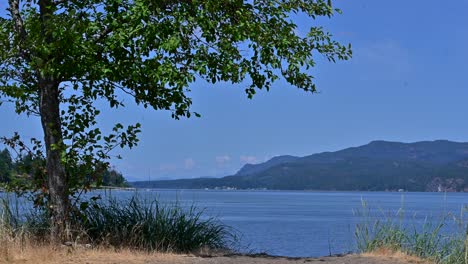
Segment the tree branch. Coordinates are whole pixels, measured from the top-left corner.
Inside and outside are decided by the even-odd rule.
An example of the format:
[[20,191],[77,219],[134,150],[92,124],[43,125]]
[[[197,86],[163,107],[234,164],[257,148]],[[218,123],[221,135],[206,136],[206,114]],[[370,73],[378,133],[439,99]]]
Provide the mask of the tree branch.
[[107,27],[103,29],[100,33],[100,34],[95,37],[95,43],[100,43],[98,42],[102,40],[106,37],[111,33],[112,33],[112,29],[109,27]]
[[55,6],[59,6],[58,5],[66,3],[68,0],[55,0],[54,2]]
[[24,23],[20,13],[19,4],[20,0],[8,0],[9,6],[9,10],[12,18],[14,22],[14,26],[15,30],[19,37],[20,41],[19,45],[19,49],[21,56],[25,59],[27,59],[27,51],[24,49],[22,44],[25,42],[27,35],[26,31],[24,27]]
[[21,18],[21,16],[19,8],[19,0],[8,0],[9,9],[10,11],[11,17],[15,23],[15,28],[16,32],[20,38],[21,41],[24,41],[26,38],[26,31],[24,28],[23,18]]
[[24,25],[23,20],[20,14],[19,5],[19,0],[8,0],[9,4],[9,9],[10,13],[15,25],[15,29],[19,36],[20,36],[21,40],[24,40],[26,37],[26,32],[24,28]]

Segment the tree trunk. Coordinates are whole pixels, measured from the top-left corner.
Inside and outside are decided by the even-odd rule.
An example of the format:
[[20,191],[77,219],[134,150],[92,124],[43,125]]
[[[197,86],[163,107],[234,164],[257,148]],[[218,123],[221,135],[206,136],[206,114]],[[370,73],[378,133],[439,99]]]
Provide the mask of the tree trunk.
[[[46,165],[49,195],[48,204],[51,215],[51,242],[56,244],[61,242],[68,238],[67,233],[69,210],[70,206],[69,202],[67,177],[64,166],[62,162],[62,154],[65,150],[63,140],[60,113],[60,100],[59,81],[51,77],[48,72],[42,74],[40,69],[38,72],[39,77],[38,82],[40,97],[40,109],[41,123],[43,128],[46,151]],[[40,12],[41,24],[41,31],[46,44],[54,43],[54,39],[50,29],[51,23],[50,19],[54,14],[55,6],[53,0],[39,0],[38,3]],[[53,54],[44,54],[43,59],[46,63],[52,59]]]
[[62,153],[64,149],[60,116],[59,83],[49,79],[41,79],[39,82],[40,96],[40,109],[41,121],[44,133],[44,137],[46,150],[46,165],[48,180],[49,199],[48,203],[51,216],[51,235],[52,243],[58,243],[68,238],[67,234],[69,206],[69,201],[67,183],[67,178],[64,166],[61,159]]

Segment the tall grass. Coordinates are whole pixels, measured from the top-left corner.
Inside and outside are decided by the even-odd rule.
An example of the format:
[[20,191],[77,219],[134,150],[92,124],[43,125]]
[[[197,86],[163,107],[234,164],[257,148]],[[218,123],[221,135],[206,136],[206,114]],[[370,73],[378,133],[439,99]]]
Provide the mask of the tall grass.
[[107,244],[112,246],[150,250],[180,252],[188,252],[205,247],[216,249],[228,249],[235,240],[233,232],[215,218],[204,218],[203,211],[193,206],[187,209],[182,208],[178,203],[171,206],[163,205],[156,201],[147,204],[136,198],[133,198],[125,204],[112,198],[108,203],[97,206],[91,206],[82,213],[82,224],[90,241],[96,244]]
[[[228,249],[236,245],[236,237],[232,229],[221,223],[218,219],[206,216],[203,210],[199,210],[194,205],[186,209],[179,204],[164,205],[156,201],[147,203],[135,197],[125,201],[110,198],[104,201],[94,203],[86,209],[74,215],[70,232],[77,243],[89,243],[95,246],[104,246],[119,249],[130,249],[169,252],[191,252],[201,249]],[[47,212],[40,210],[30,210],[26,212],[14,209],[18,206],[12,206],[9,201],[5,199],[0,203],[0,239],[16,239],[21,235],[33,241],[47,241],[49,232],[49,218]]]
[[[426,219],[422,225],[408,224],[403,221],[404,215],[404,210],[398,211],[394,217],[378,217],[374,218],[371,214],[371,212],[364,200],[362,205],[363,209],[355,212],[359,216],[364,220],[356,226],[355,235],[359,252],[372,252],[384,249],[397,252],[398,251],[442,264],[468,264],[468,227],[463,220],[463,214],[458,220],[448,215],[439,220],[434,222],[430,219]],[[449,224],[458,225],[459,233],[445,234],[442,228]],[[448,223],[453,220],[454,222]]]

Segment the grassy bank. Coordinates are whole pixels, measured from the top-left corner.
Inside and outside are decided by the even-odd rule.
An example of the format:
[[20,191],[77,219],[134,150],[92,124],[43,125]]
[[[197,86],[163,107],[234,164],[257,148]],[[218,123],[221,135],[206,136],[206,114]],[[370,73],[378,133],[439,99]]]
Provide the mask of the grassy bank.
[[[405,224],[403,220],[404,216],[404,210],[398,211],[394,217],[381,216],[376,219],[370,215],[370,210],[364,201],[362,210],[357,212],[363,219],[361,223],[356,226],[355,235],[357,244],[359,251],[363,253],[396,252],[400,252],[406,255],[413,256],[430,261],[434,263],[447,264],[468,264],[468,227],[463,213],[468,208],[462,209],[461,216],[448,215],[437,221],[431,219],[427,219],[421,224]],[[448,234],[443,231],[448,224],[458,231]]]
[[[85,209],[73,214],[72,225],[69,229],[71,240],[69,244],[121,249],[182,253],[186,253],[204,249],[225,249],[232,248],[236,242],[235,236],[231,229],[223,224],[215,218],[206,216],[203,211],[195,207],[185,208],[178,204],[163,205],[156,201],[141,201],[135,198],[125,201],[110,199],[91,204]],[[46,244],[49,238],[49,218],[46,211],[35,209],[19,209],[19,204],[11,204],[11,201],[2,200],[0,208],[0,241],[2,249],[7,245],[18,245],[35,244],[39,246]]]

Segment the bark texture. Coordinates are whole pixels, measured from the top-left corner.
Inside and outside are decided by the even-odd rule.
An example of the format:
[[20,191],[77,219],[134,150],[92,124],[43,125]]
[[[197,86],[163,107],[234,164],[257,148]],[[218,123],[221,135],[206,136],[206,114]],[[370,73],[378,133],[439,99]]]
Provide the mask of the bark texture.
[[46,165],[48,179],[49,197],[49,207],[51,214],[52,228],[51,232],[52,242],[57,243],[67,238],[68,217],[69,209],[69,203],[66,173],[61,158],[62,151],[64,151],[60,115],[60,107],[58,83],[51,80],[40,80],[39,86],[40,90],[40,110],[42,127],[44,132],[44,138],[46,149],[47,164]]

